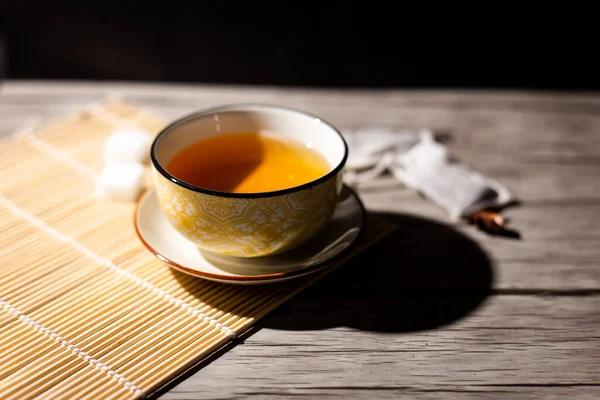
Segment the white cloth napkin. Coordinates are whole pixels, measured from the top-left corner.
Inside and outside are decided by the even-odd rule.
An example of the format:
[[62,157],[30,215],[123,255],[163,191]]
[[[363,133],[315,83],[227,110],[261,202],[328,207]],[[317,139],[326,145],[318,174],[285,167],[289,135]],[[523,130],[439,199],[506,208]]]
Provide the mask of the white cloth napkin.
[[399,130],[383,127],[368,127],[357,131],[343,133],[349,148],[349,156],[344,177],[345,183],[351,186],[357,186],[363,182],[372,180],[387,172],[407,186],[419,191],[432,201],[447,210],[452,219],[468,218],[475,212],[485,208],[504,206],[515,200],[513,194],[504,186],[486,177],[459,161],[450,160],[447,147],[436,141],[429,130]]

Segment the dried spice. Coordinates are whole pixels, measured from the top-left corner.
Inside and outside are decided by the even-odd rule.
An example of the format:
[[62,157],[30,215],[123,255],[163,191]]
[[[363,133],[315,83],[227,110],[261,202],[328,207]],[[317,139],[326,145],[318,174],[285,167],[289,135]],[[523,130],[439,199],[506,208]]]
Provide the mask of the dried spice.
[[469,222],[477,225],[481,229],[489,233],[496,234],[502,233],[505,229],[505,221],[503,217],[499,214],[491,211],[481,210],[476,212],[469,218]]

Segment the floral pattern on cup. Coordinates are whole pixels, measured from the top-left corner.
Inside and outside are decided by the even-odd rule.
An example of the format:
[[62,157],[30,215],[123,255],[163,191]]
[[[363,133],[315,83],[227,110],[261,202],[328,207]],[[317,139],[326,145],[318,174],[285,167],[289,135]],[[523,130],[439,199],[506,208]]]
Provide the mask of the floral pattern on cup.
[[335,174],[329,179],[314,186],[308,187],[295,192],[270,197],[250,198],[227,197],[196,192],[183,187],[167,179],[155,170],[154,175],[158,199],[163,211],[172,225],[189,240],[193,242],[202,249],[225,255],[241,257],[254,257],[277,253],[294,247],[311,237],[328,223],[336,205],[341,179],[340,174]]

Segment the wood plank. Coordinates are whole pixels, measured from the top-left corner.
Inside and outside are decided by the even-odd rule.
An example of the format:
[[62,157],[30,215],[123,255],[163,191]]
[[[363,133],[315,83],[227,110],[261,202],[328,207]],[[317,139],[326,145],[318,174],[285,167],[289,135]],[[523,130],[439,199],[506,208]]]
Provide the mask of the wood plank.
[[[449,321],[444,319],[448,310],[462,302],[458,297],[406,298],[402,296],[387,300],[384,308],[366,299],[351,302],[335,300],[318,283],[314,289],[286,305],[265,320],[264,328],[198,374],[188,379],[164,395],[163,399],[220,398],[244,398],[262,396],[388,398],[420,396],[438,398],[480,398],[489,393],[495,397],[524,398],[548,396],[555,399],[562,395],[589,397],[600,394],[600,337],[598,333],[600,297],[493,296],[468,315]],[[386,332],[381,328],[391,323]],[[336,281],[334,274],[328,280]]]
[[[37,91],[34,84],[26,91],[27,86],[9,83],[3,87],[0,105],[12,108],[16,106],[28,108],[27,112],[31,114],[40,109],[48,109],[61,104],[63,108],[97,101],[113,93],[121,92],[132,101],[150,107],[159,113],[166,109],[177,109],[168,111],[170,117],[197,109],[233,102],[270,102],[302,108],[315,112],[343,128],[355,128],[364,124],[394,124],[419,127],[427,126],[452,131],[456,138],[457,145],[469,146],[478,151],[494,151],[511,148],[515,151],[526,151],[532,154],[544,154],[549,153],[570,154],[575,150],[568,147],[557,148],[553,145],[558,139],[572,141],[576,151],[587,151],[590,138],[597,144],[598,123],[600,110],[592,95],[575,101],[566,96],[555,96],[552,101],[543,96],[519,96],[502,93],[489,93],[485,96],[475,93],[388,91],[367,91],[275,89],[191,86],[187,87],[171,86],[167,87],[153,86],[86,85],[73,89],[73,85],[50,85],[43,90],[43,84]],[[559,112],[570,105],[579,106],[577,114]],[[542,112],[530,112],[530,108],[554,104],[551,108],[542,108]],[[530,147],[520,147],[522,143],[530,144]],[[592,103],[594,108],[584,107]],[[482,103],[490,104],[482,108]]]
[[375,268],[378,274],[400,281],[407,280],[406,288],[414,286],[435,288],[438,281],[445,279],[449,288],[460,288],[463,284],[482,289],[492,288],[501,290],[526,289],[541,291],[557,291],[600,290],[600,248],[596,245],[600,239],[597,227],[600,222],[600,205],[528,205],[507,209],[503,214],[511,221],[509,226],[518,231],[521,237],[517,239],[492,236],[462,222],[451,224],[445,211],[407,190],[361,194],[361,198],[371,212],[397,225],[399,230],[374,248],[372,257],[356,262],[365,264],[364,269]]
[[[170,107],[152,105],[151,110],[169,119],[200,109],[227,103],[244,102],[270,102],[300,108],[315,113],[332,122],[341,129],[356,129],[363,125],[376,124],[418,128],[426,127],[451,133],[453,147],[457,150],[463,150],[459,155],[467,157],[469,153],[493,155],[505,159],[506,154],[516,155],[530,162],[570,160],[574,157],[584,157],[586,161],[600,162],[600,138],[599,131],[600,113],[594,111],[588,114],[531,113],[519,108],[508,110],[501,109],[479,110],[475,101],[462,109],[385,106],[382,102],[370,103],[366,101],[352,106],[351,95],[346,102],[320,103],[316,94],[308,93],[301,97],[286,93],[275,95],[267,91],[249,95],[241,90],[236,92],[220,100],[201,91],[198,99],[184,101],[179,99],[175,105]],[[104,96],[99,93],[77,102],[72,99],[53,98],[41,103],[27,102],[25,98],[22,104],[15,104],[9,95],[1,97],[0,115],[6,116],[0,131],[12,131],[28,116],[36,114],[47,117],[71,111],[77,106],[101,100]],[[146,106],[151,102],[146,98],[131,98],[130,100]],[[20,109],[21,116],[14,113],[16,106]],[[162,97],[169,98],[175,95],[165,93]]]
[[[374,399],[408,399],[423,398],[427,399],[474,400],[482,399],[491,400],[508,398],[517,400],[524,399],[540,398],[554,400],[561,400],[568,398],[587,400],[596,400],[600,394],[600,389],[596,386],[585,385],[581,386],[553,386],[543,387],[529,386],[525,387],[497,386],[476,386],[440,385],[433,388],[429,386],[383,386],[374,388],[355,385],[356,386],[335,387],[319,386],[297,389],[292,388],[283,390],[278,390],[270,387],[261,392],[259,388],[242,392],[236,399],[250,398],[255,399],[282,398],[307,399]],[[227,395],[228,391],[217,394],[209,390],[210,396],[205,396],[206,391],[201,389],[170,393],[160,399],[183,400],[209,399],[231,399]]]
[[550,92],[528,91],[479,91],[460,89],[443,91],[411,89],[404,90],[386,89],[354,89],[290,88],[247,85],[210,85],[178,83],[156,83],[69,81],[52,81],[15,80],[2,82],[2,94],[6,96],[33,96],[43,102],[45,96],[74,97],[96,95],[108,95],[117,93],[163,100],[169,93],[176,97],[189,99],[204,96],[229,96],[241,93],[253,96],[268,93],[273,95],[284,93],[289,96],[306,97],[308,93],[316,95],[314,100],[337,102],[342,98],[351,103],[356,102],[371,104],[375,100],[384,104],[391,103],[401,105],[427,103],[434,103],[441,107],[462,108],[465,101],[478,103],[480,107],[491,105],[517,108],[523,104],[537,103],[541,107],[553,107],[545,111],[569,111],[564,109],[564,104],[579,107],[583,105],[600,106],[600,100],[595,92]]

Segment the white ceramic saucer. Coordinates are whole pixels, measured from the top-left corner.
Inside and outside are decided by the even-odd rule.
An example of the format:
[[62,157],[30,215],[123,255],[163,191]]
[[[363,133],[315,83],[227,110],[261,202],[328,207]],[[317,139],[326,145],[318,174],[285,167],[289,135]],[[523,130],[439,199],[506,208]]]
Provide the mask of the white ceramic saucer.
[[200,251],[198,247],[181,235],[169,222],[161,211],[155,192],[152,188],[140,199],[134,217],[135,228],[140,239],[149,250],[172,267],[186,273],[199,277],[220,282],[238,284],[257,284],[277,282],[312,273],[327,266],[326,262],[344,251],[357,239],[363,228],[365,216],[364,208],[356,194],[345,187],[331,221],[317,236],[291,250],[277,255],[254,258],[242,258],[223,256]]

